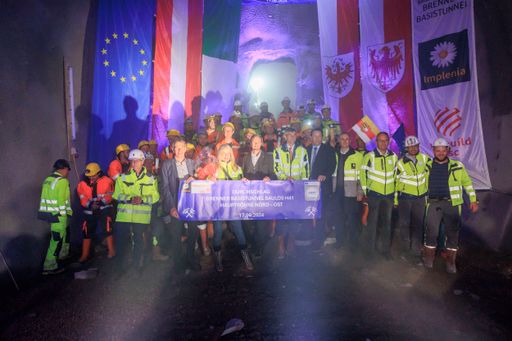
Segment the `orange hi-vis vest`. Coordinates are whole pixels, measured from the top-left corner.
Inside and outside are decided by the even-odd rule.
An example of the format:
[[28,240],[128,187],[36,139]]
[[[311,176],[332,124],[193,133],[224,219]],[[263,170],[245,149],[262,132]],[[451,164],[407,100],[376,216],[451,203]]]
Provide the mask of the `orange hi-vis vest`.
[[123,173],[122,165],[120,161],[118,159],[114,159],[109,165],[108,170],[107,172],[109,177],[114,181]]
[[160,159],[163,161],[165,160],[172,159],[173,157],[173,153],[170,147],[171,146],[166,146],[162,151],[160,155]]
[[88,179],[82,181],[78,184],[77,189],[81,205],[84,209],[84,214],[89,215],[93,214],[91,207],[92,203],[97,202],[100,206],[100,210],[103,210],[112,207],[112,197],[114,190],[114,182],[107,176],[104,175],[99,178],[92,184]]

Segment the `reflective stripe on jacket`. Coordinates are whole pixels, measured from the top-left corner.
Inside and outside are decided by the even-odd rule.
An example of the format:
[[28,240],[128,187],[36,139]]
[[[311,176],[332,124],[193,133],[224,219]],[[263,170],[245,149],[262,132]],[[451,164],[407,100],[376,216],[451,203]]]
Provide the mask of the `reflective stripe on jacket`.
[[289,176],[294,180],[308,180],[310,171],[307,150],[303,147],[296,144],[293,150],[293,155],[290,154],[287,144],[274,150],[273,157],[274,155],[274,172],[279,180],[286,180]]
[[[463,188],[469,197],[470,202],[477,202],[476,193],[472,185],[472,181],[467,172],[462,162],[455,160],[449,159],[448,171],[449,175],[448,179],[448,183],[451,201],[453,206],[455,206],[463,204]],[[433,160],[431,158],[427,163],[427,168],[428,176],[430,175],[430,171],[432,167]],[[428,180],[427,182],[427,189],[428,187]]]
[[401,193],[403,193],[414,196],[423,196],[427,191],[427,163],[430,159],[429,156],[419,152],[416,156],[416,164],[406,156],[402,158],[397,162],[396,183],[397,196]]
[[385,155],[380,154],[377,149],[367,153],[364,157],[360,173],[361,185],[364,193],[366,194],[371,191],[383,195],[390,195],[395,193],[395,177],[397,158],[396,154],[390,151]]
[[40,205],[38,218],[50,222],[58,222],[58,216],[64,217],[72,215],[72,210],[70,204],[70,197],[69,180],[57,172],[55,172],[45,179],[42,186]]
[[[152,205],[158,202],[160,197],[158,190],[158,186],[156,178],[146,173],[144,166],[139,177],[133,169],[117,178],[113,198],[118,201],[116,221],[121,222],[127,222],[149,224],[151,220],[151,211]],[[136,205],[130,202],[135,197],[142,197],[142,204]]]

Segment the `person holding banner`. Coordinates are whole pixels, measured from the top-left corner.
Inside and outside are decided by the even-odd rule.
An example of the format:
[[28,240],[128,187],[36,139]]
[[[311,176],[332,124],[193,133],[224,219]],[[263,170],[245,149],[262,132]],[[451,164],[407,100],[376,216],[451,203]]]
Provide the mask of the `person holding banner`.
[[[253,135],[250,141],[251,151],[245,155],[242,165],[244,180],[258,180],[269,181],[272,179],[276,179],[273,169],[273,158],[271,154],[265,153],[262,149],[262,138],[258,135]],[[269,221],[267,220],[248,220],[243,222],[244,230],[247,236],[250,229],[254,228],[254,253],[257,257],[261,255],[268,237]]]
[[423,237],[423,222],[426,204],[426,200],[425,195],[427,191],[427,170],[426,166],[430,159],[428,155],[419,152],[419,139],[415,136],[408,136],[405,141],[406,154],[397,162],[395,203],[398,207],[399,217],[399,225],[402,244],[402,258],[412,257],[417,260],[421,256],[421,252]]
[[[241,180],[243,177],[243,173],[242,168],[237,165],[235,161],[234,151],[229,144],[224,144],[217,150],[218,157],[217,168],[214,176],[210,176],[206,179],[213,181],[220,180]],[[240,220],[226,222],[229,224],[231,230],[235,235],[247,270],[251,271],[254,268],[247,249],[246,240],[242,225]],[[213,247],[215,253],[216,269],[219,273],[223,271],[221,248],[222,238],[222,221],[214,221],[214,228]]]
[[[309,160],[307,150],[298,143],[295,130],[290,127],[284,128],[284,136],[286,143],[279,147],[274,152],[274,172],[278,180],[309,180]],[[278,237],[278,258],[283,260],[287,252],[293,252],[297,230],[302,223],[300,220],[279,220],[276,224],[276,233]],[[288,247],[285,246],[285,238],[287,241]]]
[[327,205],[330,201],[333,187],[332,176],[336,168],[336,157],[334,149],[328,144],[322,143],[323,137],[323,132],[321,128],[317,128],[312,131],[312,145],[307,148],[308,158],[310,162],[310,180],[319,181],[321,186],[322,206],[321,214],[322,218],[316,220],[316,223],[314,228],[315,234],[315,238],[314,249],[317,250],[321,248],[325,239],[325,228]]
[[[376,139],[377,146],[374,151],[368,152],[364,157],[361,169],[360,177],[362,189],[368,200],[369,213],[367,226],[365,230],[368,256],[373,257],[376,248],[379,251],[387,258],[391,258],[390,250],[391,242],[391,221],[395,190],[395,182],[396,164],[399,158],[389,148],[389,135],[385,132],[378,132]],[[377,227],[379,221],[381,224],[379,233],[377,233]],[[377,235],[379,235],[380,240],[377,244]]]
[[172,256],[174,261],[174,269],[175,273],[183,273],[186,269],[197,270],[201,269],[199,262],[195,254],[195,244],[199,235],[198,222],[188,221],[186,248],[186,255],[184,259],[182,257],[182,247],[181,238],[184,227],[184,221],[180,220],[177,209],[178,201],[178,194],[180,182],[184,180],[188,182],[194,179],[195,165],[194,161],[185,157],[187,146],[185,139],[181,137],[174,141],[173,149],[174,153],[174,158],[163,162],[161,173],[161,183],[162,209],[165,215],[164,220],[165,224],[170,224]]
[[473,187],[472,182],[462,162],[447,158],[450,148],[448,143],[444,138],[439,138],[433,143],[434,159],[428,161],[426,166],[428,171],[428,192],[427,207],[425,221],[426,228],[423,255],[423,261],[426,268],[433,268],[434,261],[436,250],[440,224],[444,222],[446,237],[446,272],[455,274],[457,271],[455,262],[458,248],[459,234],[461,226],[461,213],[463,201],[463,189],[469,197],[471,213],[476,213],[478,210],[478,203],[475,191]]

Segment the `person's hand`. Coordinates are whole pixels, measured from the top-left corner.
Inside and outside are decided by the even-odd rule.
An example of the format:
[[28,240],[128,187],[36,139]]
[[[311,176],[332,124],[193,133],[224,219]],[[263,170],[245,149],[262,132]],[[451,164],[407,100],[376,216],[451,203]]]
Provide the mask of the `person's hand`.
[[179,215],[177,210],[176,208],[172,208],[170,211],[170,215],[175,218],[178,219],[179,219]]
[[142,202],[142,198],[139,196],[135,196],[137,197],[134,197],[131,199],[131,203],[137,205],[141,204]]
[[271,179],[267,176],[262,179],[265,183],[266,182],[271,181],[269,180]]
[[292,180],[294,179],[290,176],[288,176],[288,180]]
[[207,180],[214,182],[216,182],[216,177],[214,176],[209,176],[208,175]]
[[243,181],[245,183],[249,181],[247,178],[244,177],[240,180]]
[[476,213],[478,211],[479,207],[479,206],[478,202],[474,202],[470,203],[470,206],[469,206],[472,213]]
[[358,202],[361,202],[363,199],[363,195],[361,194],[357,194],[356,198]]
[[322,175],[319,175],[317,179],[319,182],[322,182],[326,180],[326,176]]
[[99,203],[95,201],[91,204],[91,210],[98,210],[100,207]]
[[196,179],[192,176],[189,176],[185,181],[186,184],[190,183],[192,181]]

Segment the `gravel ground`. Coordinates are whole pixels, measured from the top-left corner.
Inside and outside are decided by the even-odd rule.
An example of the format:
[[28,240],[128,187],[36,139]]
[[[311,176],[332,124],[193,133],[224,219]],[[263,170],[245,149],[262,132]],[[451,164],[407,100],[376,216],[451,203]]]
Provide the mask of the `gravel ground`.
[[401,260],[389,261],[381,259],[368,263],[344,250],[337,250],[327,246],[320,254],[299,249],[295,256],[277,262],[273,253],[276,241],[271,240],[263,257],[256,262],[256,271],[248,272],[243,269],[241,257],[232,243],[227,246],[224,273],[216,273],[211,258],[201,257],[203,270],[182,275],[172,274],[171,262],[149,263],[141,277],[132,270],[120,277],[113,275],[113,263],[99,257],[88,266],[99,268],[98,277],[88,280],[74,280],[72,271],[32,283],[22,290],[2,299],[0,339],[14,340],[178,340],[217,339],[230,319],[238,318],[244,321],[246,327],[224,339],[257,340],[321,340],[454,339],[512,339],[509,315],[511,298],[510,281],[503,275],[462,264],[460,273],[456,276],[445,274],[441,258],[437,259],[435,271],[426,271],[422,267]]

